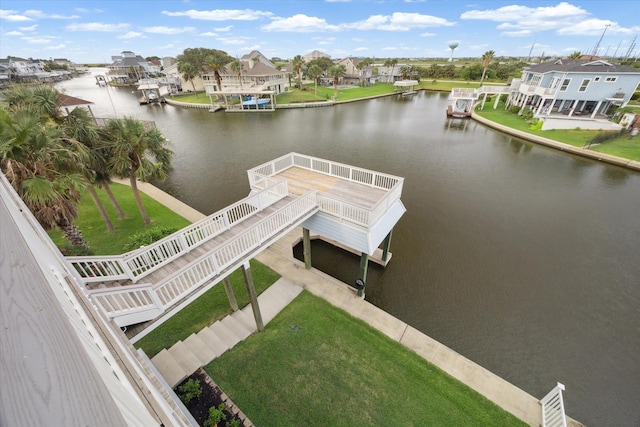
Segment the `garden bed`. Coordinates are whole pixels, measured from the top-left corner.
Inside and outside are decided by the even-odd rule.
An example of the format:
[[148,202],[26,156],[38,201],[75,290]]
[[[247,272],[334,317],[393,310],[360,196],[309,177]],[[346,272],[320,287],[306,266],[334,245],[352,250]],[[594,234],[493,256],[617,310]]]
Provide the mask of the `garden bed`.
[[220,404],[224,404],[223,412],[226,418],[216,424],[219,427],[229,427],[234,426],[253,427],[254,425],[220,388],[202,368],[200,368],[182,382],[175,387],[174,391],[180,396],[180,387],[186,383],[191,379],[199,381],[202,389],[201,395],[190,400],[185,406],[200,426],[204,426],[206,421],[209,416],[209,410],[212,406],[218,408]]

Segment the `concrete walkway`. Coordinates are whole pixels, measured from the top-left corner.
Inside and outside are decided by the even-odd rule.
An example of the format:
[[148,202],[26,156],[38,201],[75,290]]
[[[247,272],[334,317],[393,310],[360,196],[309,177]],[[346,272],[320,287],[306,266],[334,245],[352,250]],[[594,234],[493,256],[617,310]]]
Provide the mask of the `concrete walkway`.
[[[306,270],[304,264],[293,257],[292,245],[303,233],[299,227],[257,256],[257,260],[279,273],[283,277],[258,297],[264,324],[272,318],[304,289],[359,318],[389,337],[414,351],[428,361],[478,392],[502,408],[532,426],[541,426],[541,404],[538,399],[403,322],[357,296],[355,290],[346,284],[315,269]],[[161,352],[152,359],[167,381],[172,386],[255,331],[255,324],[252,320],[251,308],[248,306],[225,319]],[[149,184],[140,185],[139,189],[191,221],[197,221],[205,216]],[[569,426],[582,426],[582,424],[568,418]],[[550,391],[556,384],[549,384]]]

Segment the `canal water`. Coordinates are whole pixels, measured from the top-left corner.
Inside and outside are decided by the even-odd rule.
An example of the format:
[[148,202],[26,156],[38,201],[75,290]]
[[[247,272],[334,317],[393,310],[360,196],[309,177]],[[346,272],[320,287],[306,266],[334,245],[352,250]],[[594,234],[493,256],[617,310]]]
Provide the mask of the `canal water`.
[[[560,382],[566,385],[565,400],[567,414],[591,426],[640,426],[640,174],[536,145],[504,134],[467,119],[446,119],[445,112],[447,94],[421,92],[413,97],[389,97],[325,108],[284,110],[268,113],[212,113],[163,105],[139,106],[132,90],[98,87],[92,75],[61,83],[58,87],[67,93],[96,103],[91,107],[97,117],[131,116],[156,122],[175,150],[174,171],[161,187],[202,212],[211,213],[249,194],[246,169],[293,151],[405,177],[402,199],[408,210],[395,229],[391,248],[393,259],[385,270],[370,264],[367,288],[367,300],[539,398]],[[314,266],[350,284],[357,276],[359,258],[318,242],[313,245]]]

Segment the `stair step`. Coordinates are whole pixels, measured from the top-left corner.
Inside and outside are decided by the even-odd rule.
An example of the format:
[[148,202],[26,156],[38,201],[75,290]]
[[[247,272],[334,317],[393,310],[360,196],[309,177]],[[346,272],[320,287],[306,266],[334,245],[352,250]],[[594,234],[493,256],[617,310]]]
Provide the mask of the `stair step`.
[[241,341],[240,337],[239,337],[219,321],[217,321],[209,327],[212,331],[218,335],[229,348],[233,348],[237,343]]
[[217,356],[221,355],[228,350],[229,350],[229,346],[214,332],[209,328],[204,328],[203,330],[199,331],[196,335],[200,337],[205,344],[214,351]]
[[248,310],[239,310],[231,314],[231,316],[244,326],[248,330],[252,333],[256,332],[257,328],[255,320],[253,314],[251,306],[247,306]]
[[189,375],[196,371],[202,365],[199,360],[182,341],[179,341],[168,350],[180,366],[186,371],[187,375]]
[[206,344],[197,334],[192,334],[183,341],[185,345],[197,358],[200,362],[201,365],[205,365],[218,356],[213,349]]
[[164,349],[151,359],[153,363],[170,387],[174,387],[186,378],[191,373],[187,373],[185,369],[179,364],[171,353],[166,349]]
[[248,329],[241,323],[232,316],[227,316],[221,320],[221,323],[236,335],[242,340],[246,339],[247,337],[251,335],[251,331]]

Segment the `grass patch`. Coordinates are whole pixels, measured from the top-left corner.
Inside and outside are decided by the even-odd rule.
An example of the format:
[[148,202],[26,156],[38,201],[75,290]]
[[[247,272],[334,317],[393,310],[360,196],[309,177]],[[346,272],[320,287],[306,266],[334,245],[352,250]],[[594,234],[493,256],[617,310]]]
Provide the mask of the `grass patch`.
[[505,426],[522,426],[526,425],[485,398],[432,365],[413,352],[340,309],[305,291],[275,318],[262,333],[254,335],[204,368],[256,425],[285,426],[316,425],[347,426],[372,426],[387,425],[410,426],[496,425]]
[[[190,335],[197,332],[219,320],[232,312],[223,285],[219,283],[139,341],[135,343],[136,348],[142,348],[149,357],[153,357],[164,348],[168,348],[180,340],[184,340]],[[251,260],[251,271],[256,291],[259,294],[280,278],[279,274],[255,260]],[[249,299],[244,280],[240,269],[229,276],[239,307],[243,307],[249,303]]]
[[205,104],[210,104],[211,102],[210,97],[204,92],[199,92],[197,93],[190,93],[172,96],[169,99],[180,102],[188,103]]
[[[146,229],[157,227],[163,227],[180,229],[190,224],[188,220],[178,215],[154,199],[141,192],[143,202],[151,220],[151,224],[146,226],[141,217],[133,196],[131,188],[125,185],[114,183],[110,186],[126,217],[120,221],[105,191],[101,189],[96,189],[114,226],[114,230],[109,232],[106,227],[90,195],[85,191],[82,195],[78,208],[78,219],[74,222],[82,232],[95,255],[113,255],[125,252],[125,246],[128,241],[129,237]],[[62,247],[68,244],[61,232],[56,229],[48,233],[57,246]]]
[[[605,131],[598,130],[567,129],[541,130],[531,129],[531,123],[520,116],[511,113],[504,109],[504,104],[501,102],[495,110],[491,107],[486,108],[483,110],[476,109],[476,113],[480,116],[495,122],[530,134],[539,136],[581,148],[587,146],[592,138]],[[630,139],[626,137],[609,140],[599,145],[591,145],[590,150],[609,154],[632,160],[640,160],[640,141],[638,138]],[[606,131],[607,132],[617,133],[619,131]]]
[[629,159],[633,160],[640,161],[640,137],[638,135],[632,138],[626,136],[609,140],[597,145],[593,145],[589,148],[594,151]]

